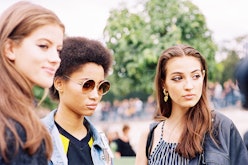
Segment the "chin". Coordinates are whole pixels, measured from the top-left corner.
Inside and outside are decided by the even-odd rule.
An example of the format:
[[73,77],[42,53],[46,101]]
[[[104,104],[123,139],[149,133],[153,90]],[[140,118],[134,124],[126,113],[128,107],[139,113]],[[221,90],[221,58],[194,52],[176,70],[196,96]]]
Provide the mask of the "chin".
[[195,103],[187,103],[189,104],[185,104],[183,107],[187,108],[191,108],[195,106],[197,104]]
[[50,88],[53,84],[53,79],[52,81],[48,81],[44,82],[38,86],[45,88]]
[[94,114],[94,110],[93,112],[88,112],[90,113],[85,114],[85,116],[89,116],[89,117],[93,115]]

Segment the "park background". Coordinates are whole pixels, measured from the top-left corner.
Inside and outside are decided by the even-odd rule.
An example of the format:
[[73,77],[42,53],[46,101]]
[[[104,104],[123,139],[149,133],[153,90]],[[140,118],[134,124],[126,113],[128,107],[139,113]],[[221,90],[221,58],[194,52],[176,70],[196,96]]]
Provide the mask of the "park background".
[[[153,113],[155,109],[153,94],[153,81],[156,64],[158,57],[164,49],[174,44],[183,43],[189,44],[198,49],[204,55],[207,60],[209,69],[209,95],[213,108],[233,119],[242,136],[248,128],[248,110],[242,106],[242,96],[237,87],[234,75],[236,66],[241,59],[248,56],[248,29],[247,25],[248,19],[247,0],[153,0],[69,0],[30,0],[30,1],[44,6],[54,11],[59,16],[66,26],[66,35],[71,36],[83,36],[100,41],[110,49],[113,54],[115,61],[113,68],[108,79],[111,81],[111,91],[104,97],[95,114],[91,118],[98,128],[106,132],[117,131],[120,133],[122,125],[127,122],[131,127],[130,135],[132,146],[136,149],[140,133],[144,129],[152,122]],[[39,115],[43,116],[49,111],[56,107],[56,103],[47,97],[40,108],[43,111],[38,111]],[[0,0],[0,13],[10,5],[19,0]],[[37,87],[33,90],[38,101],[43,97],[44,90]],[[141,101],[142,103],[141,109],[135,110],[130,106]],[[218,95],[215,91],[217,81],[221,87]],[[116,103],[118,108],[113,105]]]
[[[137,97],[144,101],[153,93],[153,80],[158,57],[164,49],[172,45],[180,43],[190,44],[201,52],[207,59],[209,70],[209,79],[211,83],[220,82],[223,87],[225,82],[230,79],[235,82],[234,74],[236,66],[240,59],[248,55],[248,30],[246,23],[248,20],[247,0],[220,0],[216,1],[212,0],[205,1],[199,0],[99,0],[86,1],[88,0],[45,0],[41,1],[37,0],[30,0],[30,1],[44,6],[54,11],[59,16],[66,26],[66,35],[71,36],[84,36],[90,38],[99,40],[107,46],[112,52],[115,59],[112,72],[110,74],[109,79],[112,84],[110,92],[102,99],[105,101],[111,101],[112,105],[115,99],[120,100],[128,98]],[[0,13],[10,5],[19,0],[0,0]],[[42,106],[52,109],[57,106],[48,97]],[[42,89],[36,88],[34,91],[37,99],[41,99],[43,93]]]

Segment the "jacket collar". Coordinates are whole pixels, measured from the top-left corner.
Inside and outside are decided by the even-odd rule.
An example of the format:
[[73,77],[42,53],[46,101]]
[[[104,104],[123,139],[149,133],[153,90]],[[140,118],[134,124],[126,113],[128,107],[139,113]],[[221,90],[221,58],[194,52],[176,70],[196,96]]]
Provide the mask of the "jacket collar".
[[[101,138],[99,134],[99,132],[90,121],[87,117],[84,117],[84,123],[81,124],[84,124],[85,122],[86,127],[87,127],[91,130],[94,142],[93,141],[93,145],[97,145],[101,148],[104,148],[104,146],[102,142]],[[54,128],[55,127],[57,129],[55,125],[54,117],[57,111],[57,109],[55,109],[51,111],[46,117],[42,119],[45,124],[46,122],[47,127],[50,133]]]

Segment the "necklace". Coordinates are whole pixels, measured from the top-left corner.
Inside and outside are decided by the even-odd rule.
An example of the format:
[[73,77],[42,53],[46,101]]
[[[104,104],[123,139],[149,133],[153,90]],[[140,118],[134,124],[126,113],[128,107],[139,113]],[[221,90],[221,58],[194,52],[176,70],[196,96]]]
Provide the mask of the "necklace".
[[[175,125],[173,125],[172,129],[166,129],[166,132],[164,129],[165,123],[166,125],[166,120],[164,120],[162,125],[162,129],[161,138],[168,142],[177,142],[179,138],[178,138],[177,134],[175,137],[175,131],[179,129],[176,129],[179,127],[181,122],[180,121],[182,120],[177,121]],[[167,121],[167,128],[168,126],[168,119]],[[170,138],[172,137],[173,139]],[[165,135],[164,133],[165,131]]]

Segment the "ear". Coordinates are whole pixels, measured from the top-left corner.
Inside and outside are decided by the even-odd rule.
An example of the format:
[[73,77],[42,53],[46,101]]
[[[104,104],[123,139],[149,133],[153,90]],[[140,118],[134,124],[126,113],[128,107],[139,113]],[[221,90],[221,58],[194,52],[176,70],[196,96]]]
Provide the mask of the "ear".
[[161,86],[163,90],[165,89],[166,90],[165,80],[161,79]]
[[15,54],[13,50],[13,43],[14,45],[13,41],[12,41],[9,39],[8,39],[5,44],[4,47],[4,52],[6,56],[9,60],[14,61],[16,58]]
[[60,92],[63,91],[63,80],[59,77],[55,77],[54,80],[54,86],[56,90]]
[[202,70],[202,74],[204,78],[205,76],[205,70]]
[[167,91],[167,86],[166,88],[165,80],[161,80],[161,85],[163,90]]

